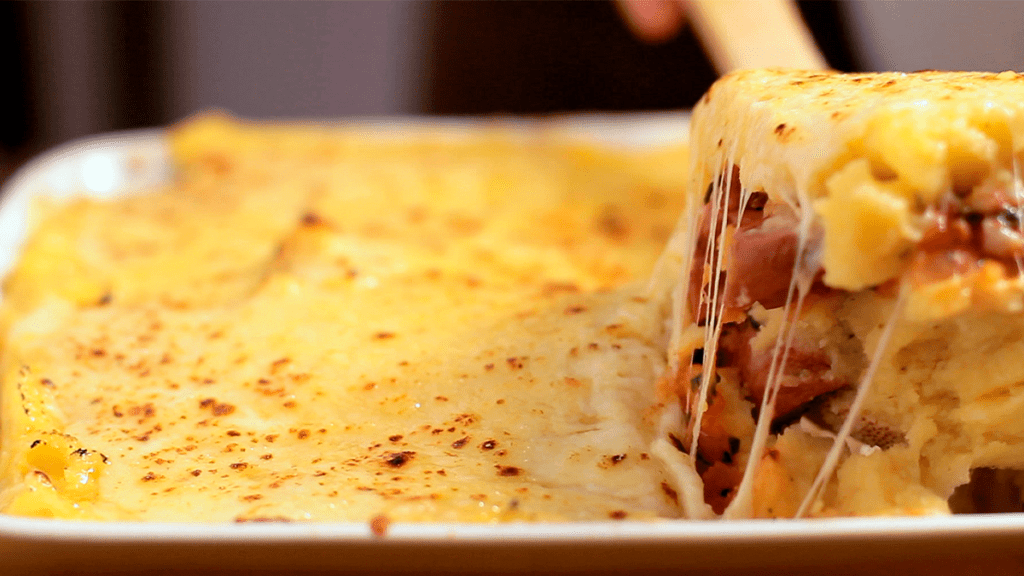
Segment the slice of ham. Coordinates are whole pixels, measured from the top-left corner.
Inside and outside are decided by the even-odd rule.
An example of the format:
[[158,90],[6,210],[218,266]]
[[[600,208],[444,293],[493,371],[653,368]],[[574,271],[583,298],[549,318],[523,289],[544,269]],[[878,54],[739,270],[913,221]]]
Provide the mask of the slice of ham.
[[[729,269],[723,272],[718,284],[723,291],[725,325],[719,346],[717,365],[737,368],[749,399],[759,403],[765,391],[773,350],[753,352],[750,347],[750,340],[756,332],[751,323],[744,322],[747,312],[755,302],[767,309],[781,308],[785,304],[796,262],[798,250],[798,219],[789,207],[769,204],[766,194],[755,192],[741,217],[738,213],[739,201],[727,211],[726,224],[735,228],[729,250]],[[799,348],[799,344],[789,351],[775,410],[777,417],[787,416],[817,396],[845,386],[849,382],[836,378],[831,371],[831,360],[825,351]],[[701,300],[707,300],[707,292],[712,284],[705,265],[712,228],[720,232],[722,219],[717,227],[711,222],[712,206],[707,204],[702,215],[694,265],[691,270],[689,301],[693,315],[701,325],[706,322],[707,311]],[[820,282],[822,271],[818,268],[811,293],[816,297],[823,296],[830,291]],[[820,234],[810,238],[809,244],[820,241]]]
[[[808,348],[799,339],[789,350],[783,370],[775,407],[775,419],[785,419],[817,397],[850,385],[846,379],[837,377],[832,370],[830,355],[825,350]],[[719,345],[721,358],[739,369],[741,383],[749,398],[759,406],[767,387],[774,347],[756,351],[751,348],[751,340],[758,331],[749,323],[745,323],[724,332]]]
[[732,257],[725,294],[726,307],[747,310],[756,301],[767,309],[782,307],[785,303],[797,254],[797,235],[790,229],[772,227],[766,228],[739,229],[734,236]]
[[[786,218],[785,225],[762,226],[766,221],[764,210],[768,198],[762,191],[750,195],[740,218],[738,197],[732,199],[723,219],[719,219],[712,233],[712,204],[705,205],[700,221],[700,227],[690,277],[688,300],[693,316],[701,326],[706,322],[709,291],[714,279],[710,277],[708,263],[717,261],[717,250],[709,259],[710,236],[714,233],[718,242],[724,224],[735,229],[732,245],[726,248],[730,251],[729,272],[723,270],[718,282],[718,287],[724,287],[725,317],[744,317],[730,312],[745,311],[753,303],[764,298],[781,307],[784,302],[796,254],[796,235],[788,217],[780,215],[775,219]],[[775,307],[762,303],[766,308]]]

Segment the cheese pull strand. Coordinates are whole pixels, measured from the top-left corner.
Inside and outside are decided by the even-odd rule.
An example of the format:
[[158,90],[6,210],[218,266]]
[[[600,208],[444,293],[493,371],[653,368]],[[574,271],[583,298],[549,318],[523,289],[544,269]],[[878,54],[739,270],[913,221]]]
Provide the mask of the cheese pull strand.
[[873,380],[890,342],[893,330],[901,316],[908,291],[907,284],[903,282],[895,304],[888,318],[871,357],[870,363],[864,372],[857,387],[857,391],[848,413],[825,459],[808,492],[794,516],[798,518],[807,514],[825,484],[836,470],[841,455],[853,428],[857,421]]

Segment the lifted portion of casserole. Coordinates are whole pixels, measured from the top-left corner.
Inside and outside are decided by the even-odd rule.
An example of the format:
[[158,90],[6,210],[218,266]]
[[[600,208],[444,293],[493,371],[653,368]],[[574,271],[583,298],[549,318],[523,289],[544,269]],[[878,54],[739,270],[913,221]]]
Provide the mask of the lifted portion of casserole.
[[391,520],[478,521],[622,519],[678,515],[675,488],[649,449],[653,436],[655,381],[665,368],[665,285],[633,282],[647,279],[682,207],[686,169],[680,148],[641,152],[575,144],[543,131],[519,133],[493,129],[380,136],[367,129],[328,130],[244,125],[209,116],[177,128],[171,136],[176,172],[167,188],[110,202],[82,200],[43,209],[20,262],[6,280],[0,323],[0,512],[50,517],[184,521],[317,520],[365,521],[383,515]]
[[[685,273],[677,289],[672,359],[661,393],[679,398],[679,411],[666,416],[665,427],[689,466],[685,505],[689,516],[761,517],[949,513],[953,491],[974,476],[988,480],[987,492],[966,487],[952,501],[954,509],[987,510],[997,498],[1005,509],[1022,510],[1016,476],[989,469],[1024,470],[1024,247],[1022,164],[1024,160],[1024,77],[1013,73],[844,74],[769,70],[734,73],[717,82],[693,113],[691,202],[677,257]],[[993,479],[1002,479],[1004,497],[995,497]]]

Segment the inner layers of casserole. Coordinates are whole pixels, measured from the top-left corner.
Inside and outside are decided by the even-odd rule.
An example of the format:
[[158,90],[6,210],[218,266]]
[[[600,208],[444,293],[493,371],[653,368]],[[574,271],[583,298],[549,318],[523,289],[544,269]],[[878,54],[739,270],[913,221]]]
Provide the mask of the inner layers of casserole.
[[949,513],[956,487],[966,485],[952,502],[953,510],[990,509],[985,491],[1001,490],[1004,510],[1022,510],[1015,474],[1003,473],[997,489],[992,470],[1024,470],[1024,226],[1021,212],[1024,199],[1020,168],[1024,153],[1024,77],[1011,73],[854,74],[765,70],[735,73],[719,81],[698,105],[693,115],[691,200],[677,256],[682,273],[676,289],[672,356],[661,394],[679,399],[678,411],[666,413],[662,441],[680,453],[686,512],[691,517],[769,517]]

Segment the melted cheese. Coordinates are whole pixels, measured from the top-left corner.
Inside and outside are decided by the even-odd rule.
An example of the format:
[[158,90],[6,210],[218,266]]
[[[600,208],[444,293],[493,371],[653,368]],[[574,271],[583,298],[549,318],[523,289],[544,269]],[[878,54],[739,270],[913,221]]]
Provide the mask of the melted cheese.
[[918,73],[848,74],[771,70],[752,70],[730,74],[714,85],[695,108],[692,126],[693,190],[702,192],[728,158],[743,169],[743,186],[752,191],[764,191],[780,202],[816,211],[814,218],[827,230],[822,255],[828,286],[855,291],[898,276],[905,268],[908,243],[918,240],[926,223],[920,216],[926,206],[938,204],[942,195],[954,191],[975,196],[979,204],[999,188],[1015,190],[1015,164],[1024,146],[1024,78],[1014,73]]
[[0,510],[12,514],[62,517],[183,521],[318,520],[508,521],[643,518],[678,514],[674,482],[651,451],[658,412],[654,383],[665,368],[664,283],[644,284],[680,210],[686,173],[678,149],[632,152],[564,142],[541,133],[513,136],[499,130],[454,137],[381,138],[359,131],[325,131],[277,126],[251,127],[214,117],[187,124],[172,135],[178,174],[165,189],[112,202],[84,200],[46,208],[6,286],[2,314],[0,480]]
[[[663,439],[684,429],[690,435],[679,483],[722,481],[713,471],[716,461],[696,463],[702,445],[732,432],[736,446],[720,463],[742,469],[742,479],[721,493],[732,497],[723,517],[949,513],[948,498],[976,467],[1024,469],[1024,434],[1019,383],[1024,380],[1021,364],[1007,361],[1021,348],[1023,283],[1010,264],[979,249],[976,263],[938,278],[923,274],[919,252],[952,248],[919,248],[945,214],[1013,219],[1023,196],[1019,169],[1024,138],[1024,78],[1017,74],[943,73],[842,75],[838,73],[760,70],[735,73],[717,82],[696,108],[693,116],[691,197],[673,246],[680,267],[674,300],[670,363],[660,393],[679,396],[682,410],[661,426]],[[785,300],[766,311],[758,302],[745,311],[755,328],[751,354],[767,354],[765,386],[754,423],[745,404],[729,398],[755,396],[740,379],[715,366],[726,325],[740,322],[726,308],[737,226],[753,193],[764,194],[778,218],[765,217],[766,226],[788,226],[796,255],[786,270],[765,267],[789,280]],[[837,423],[822,439],[813,426],[771,430],[785,378],[801,378],[814,371],[849,382],[836,396],[820,395],[810,409]],[[691,517],[708,517],[691,488],[685,511]],[[690,357],[702,357],[701,377],[690,381]],[[705,418],[712,401],[728,403],[710,422]],[[692,310],[686,295],[695,293],[698,301]],[[879,444],[859,444],[862,437]]]

